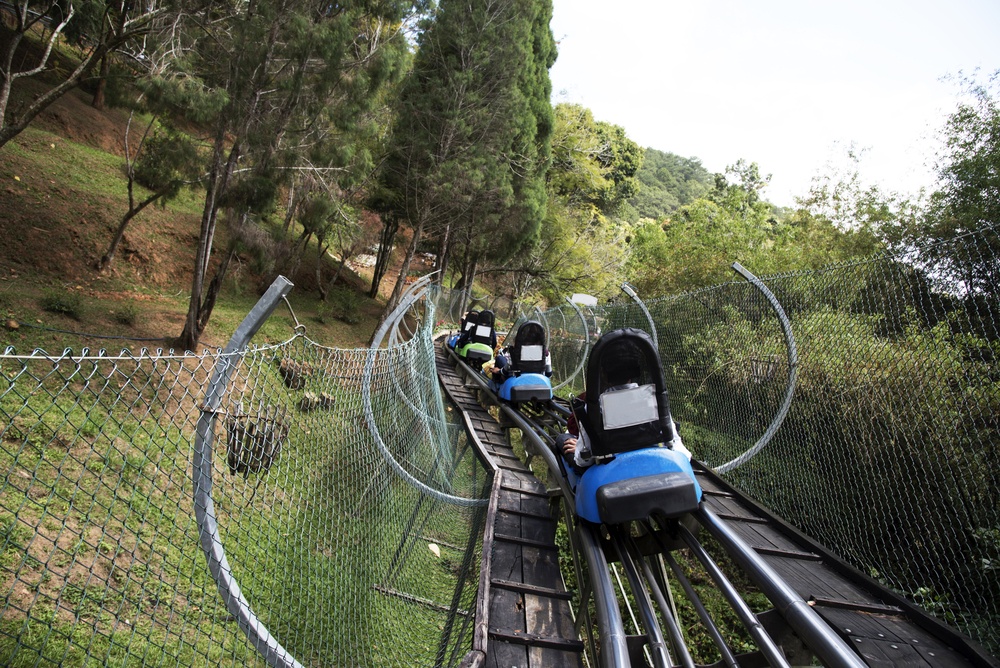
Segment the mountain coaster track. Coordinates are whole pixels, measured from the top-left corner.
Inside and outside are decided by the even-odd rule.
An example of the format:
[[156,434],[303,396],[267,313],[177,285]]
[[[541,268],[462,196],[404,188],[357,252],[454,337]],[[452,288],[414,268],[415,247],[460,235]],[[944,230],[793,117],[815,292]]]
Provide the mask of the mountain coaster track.
[[[698,510],[681,520],[650,520],[612,527],[594,525],[573,516],[574,499],[551,443],[565,429],[566,403],[560,400],[517,410],[489,391],[485,377],[441,345],[436,347],[438,375],[447,397],[462,416],[468,435],[497,476],[486,522],[474,645],[462,666],[696,666],[687,646],[669,583],[671,575],[691,603],[721,657],[711,666],[912,666],[917,667],[1000,666],[983,648],[846,563],[744,495],[700,463],[691,461],[704,496]],[[672,553],[685,546],[703,565],[758,649],[739,655],[725,641],[717,621],[712,619]],[[755,614],[720,570],[697,535],[708,533],[772,604],[772,609]],[[559,505],[569,528],[580,596],[567,593],[558,568],[554,513]],[[536,456],[546,464],[559,489],[547,490],[528,467]],[[520,429],[529,463],[515,456],[508,437],[510,428]],[[620,602],[635,606],[631,634],[626,632]],[[631,588],[628,597],[619,596],[614,583],[622,571]],[[499,423],[480,403],[480,398],[499,407]],[[572,599],[580,606],[574,618]],[[591,597],[596,619],[590,619]]]

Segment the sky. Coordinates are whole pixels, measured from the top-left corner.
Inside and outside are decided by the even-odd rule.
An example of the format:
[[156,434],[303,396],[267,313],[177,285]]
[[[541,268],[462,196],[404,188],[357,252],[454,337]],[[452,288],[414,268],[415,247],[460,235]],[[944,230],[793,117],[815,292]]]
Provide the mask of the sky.
[[921,187],[934,187],[933,158],[939,147],[938,133],[958,102],[961,89],[954,76],[979,72],[979,82],[1000,68],[1000,0],[592,0],[553,0],[552,30],[560,53],[550,72],[554,103],[573,102],[589,108],[597,120],[619,125],[639,145],[700,160],[710,172],[721,172],[741,158],[758,164],[762,173],[773,177],[763,196],[777,205],[792,206],[796,197],[805,196],[815,175],[845,168],[849,148],[862,155],[858,168],[864,181],[909,196]]

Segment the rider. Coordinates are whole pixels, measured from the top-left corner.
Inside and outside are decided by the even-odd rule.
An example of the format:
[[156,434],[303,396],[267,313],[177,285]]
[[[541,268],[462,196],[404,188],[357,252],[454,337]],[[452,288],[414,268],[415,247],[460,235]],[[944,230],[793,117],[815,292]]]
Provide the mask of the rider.
[[[567,431],[556,438],[555,446],[576,475],[582,475],[586,468],[594,464],[590,443],[586,430],[581,422],[586,422],[586,413],[587,407],[586,390],[571,402],[572,412],[567,421]],[[601,394],[639,387],[638,382],[642,377],[641,358],[623,354],[614,365],[601,369],[600,388],[604,388]],[[679,425],[675,422],[670,447],[682,453],[690,460],[691,454],[682,441],[678,429]]]

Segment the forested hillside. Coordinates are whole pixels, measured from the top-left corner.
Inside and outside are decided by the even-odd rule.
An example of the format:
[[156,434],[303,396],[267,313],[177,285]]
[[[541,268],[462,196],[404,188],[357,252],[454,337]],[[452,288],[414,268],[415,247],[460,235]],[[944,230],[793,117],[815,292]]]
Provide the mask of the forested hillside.
[[711,189],[714,181],[713,176],[701,163],[697,158],[686,158],[651,148],[645,148],[643,164],[636,176],[641,184],[638,193],[629,201],[640,217],[661,220],[668,217],[681,206],[686,205],[707,194]]
[[[682,158],[661,147],[642,149],[623,128],[603,121],[578,104],[552,104],[548,71],[559,56],[549,26],[550,0],[388,2],[322,6],[298,0],[245,3],[155,2],[120,5],[60,1],[4,4],[0,56],[11,68],[0,68],[0,143],[7,256],[68,284],[114,280],[171,284],[180,313],[161,335],[193,349],[204,334],[221,299],[257,292],[278,274],[294,275],[320,310],[350,319],[353,312],[390,307],[408,278],[437,268],[443,284],[506,297],[517,304],[556,303],[573,291],[611,297],[625,279],[649,295],[691,289],[728,278],[728,264],[737,259],[758,274],[812,267],[904,246],[914,238],[943,238],[996,221],[989,203],[998,145],[980,137],[995,131],[997,114],[993,89],[967,80],[967,100],[943,129],[949,151],[939,159],[942,189],[921,201],[908,201],[869,185],[858,172],[819,178],[794,209],[778,209],[767,201],[767,170],[747,156],[717,175],[708,172],[696,157]],[[26,260],[11,240],[23,237],[36,251]],[[78,139],[88,150],[72,149],[56,137]],[[16,317],[16,298],[6,297],[3,307]]]

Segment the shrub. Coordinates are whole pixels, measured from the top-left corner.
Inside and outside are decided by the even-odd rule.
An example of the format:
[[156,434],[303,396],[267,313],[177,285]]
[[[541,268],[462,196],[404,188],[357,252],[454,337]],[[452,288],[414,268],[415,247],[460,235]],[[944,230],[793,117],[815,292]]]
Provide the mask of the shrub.
[[134,304],[128,303],[122,305],[110,313],[114,320],[121,325],[129,326],[133,326],[138,319],[139,313],[137,308]]
[[329,294],[330,309],[333,316],[351,325],[361,322],[360,309],[362,300],[360,294],[356,291],[350,288],[344,287],[335,287]]
[[50,290],[46,292],[41,301],[42,308],[47,312],[65,315],[77,320],[81,319],[83,308],[82,299],[79,294],[70,290],[62,289],[64,290]]

